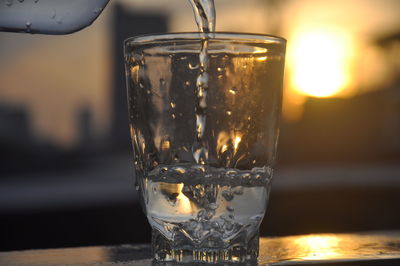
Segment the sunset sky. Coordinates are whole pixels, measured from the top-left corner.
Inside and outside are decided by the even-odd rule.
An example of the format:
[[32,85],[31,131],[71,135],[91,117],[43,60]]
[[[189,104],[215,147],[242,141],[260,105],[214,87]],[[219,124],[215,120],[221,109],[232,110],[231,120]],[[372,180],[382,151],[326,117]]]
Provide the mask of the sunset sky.
[[[386,34],[400,31],[400,0],[288,0],[273,9],[265,1],[255,0],[232,0],[215,0],[217,8],[217,30],[262,33],[269,33],[278,30],[282,36],[288,39],[285,103],[289,106],[288,116],[295,116],[296,110],[290,106],[300,106],[306,97],[349,97],[354,94],[373,89],[389,79],[384,59],[379,48],[373,45],[373,40]],[[95,131],[99,134],[105,134],[110,123],[111,51],[111,37],[110,18],[113,5],[118,2],[124,4],[126,8],[138,12],[166,13],[170,17],[169,31],[196,31],[192,10],[187,0],[112,0],[109,5],[97,21],[90,27],[80,32],[65,36],[35,36],[23,34],[0,33],[0,103],[25,107],[29,110],[34,131],[38,137],[51,140],[66,146],[73,144],[77,139],[76,118],[81,109],[88,106],[93,112],[95,121]]]

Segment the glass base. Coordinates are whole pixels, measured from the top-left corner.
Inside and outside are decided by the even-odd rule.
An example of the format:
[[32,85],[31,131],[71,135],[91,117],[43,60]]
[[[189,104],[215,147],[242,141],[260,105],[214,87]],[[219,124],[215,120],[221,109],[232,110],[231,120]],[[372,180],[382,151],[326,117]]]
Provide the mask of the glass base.
[[236,263],[241,264],[251,262],[256,262],[259,252],[259,237],[258,232],[251,237],[246,237],[245,232],[229,242],[229,246],[221,246],[219,241],[214,241],[211,239],[202,244],[196,245],[179,241],[171,241],[166,238],[157,230],[153,228],[152,235],[152,249],[153,257],[157,263],[156,265],[174,265],[167,263],[163,264],[162,262],[193,263],[200,263],[227,264]]

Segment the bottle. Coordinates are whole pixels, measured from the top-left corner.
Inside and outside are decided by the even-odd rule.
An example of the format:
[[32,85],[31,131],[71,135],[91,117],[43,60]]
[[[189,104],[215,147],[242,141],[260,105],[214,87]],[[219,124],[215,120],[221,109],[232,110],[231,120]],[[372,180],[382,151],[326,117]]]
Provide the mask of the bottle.
[[72,33],[80,30],[90,25],[101,13],[110,0],[21,0],[5,0],[0,2],[0,31],[13,32],[18,32],[59,35]]

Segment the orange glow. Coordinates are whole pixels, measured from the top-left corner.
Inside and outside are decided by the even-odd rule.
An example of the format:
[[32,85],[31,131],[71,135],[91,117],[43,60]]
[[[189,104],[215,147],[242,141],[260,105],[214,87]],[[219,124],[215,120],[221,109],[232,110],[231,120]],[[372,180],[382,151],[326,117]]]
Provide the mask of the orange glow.
[[234,142],[234,148],[235,154],[241,141],[241,136],[237,135],[236,137],[235,135]]
[[179,206],[180,213],[188,214],[192,212],[192,209],[190,201],[182,192],[183,186],[184,186],[183,183],[182,184],[178,184],[178,188],[179,194],[177,197],[177,199]]
[[338,237],[334,236],[330,236],[320,235],[322,236],[314,235],[304,236],[299,238],[295,240],[296,244],[304,249],[305,253],[301,259],[308,260],[318,260],[338,257],[337,249],[339,246],[339,241]]
[[352,58],[353,48],[350,39],[346,35],[339,31],[330,31],[326,29],[309,29],[300,30],[293,36],[289,50],[289,65],[292,69],[291,83],[295,90],[300,94],[315,97],[330,97],[338,95],[348,86],[350,77],[349,68],[350,62]]

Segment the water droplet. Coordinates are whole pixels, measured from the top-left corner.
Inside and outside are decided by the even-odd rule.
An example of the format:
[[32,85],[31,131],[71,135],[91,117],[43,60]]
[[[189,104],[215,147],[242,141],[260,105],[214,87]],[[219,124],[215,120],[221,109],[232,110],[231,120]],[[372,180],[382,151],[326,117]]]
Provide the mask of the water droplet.
[[56,11],[54,8],[51,13],[51,19],[55,19],[56,15]]
[[231,94],[236,95],[238,90],[237,89],[236,87],[232,87],[229,91]]
[[197,64],[195,65],[191,63],[188,64],[189,68],[189,69],[194,70],[194,69],[198,69],[199,67],[199,65]]
[[142,90],[144,87],[144,86],[140,81],[139,86]]
[[58,24],[62,24],[63,22],[63,17],[59,17],[56,21]]
[[246,173],[242,175],[242,179],[243,178],[247,179],[251,177],[252,176],[248,173]]
[[226,174],[232,176],[232,175],[236,175],[238,173],[234,170],[230,170],[226,172]]
[[177,105],[173,102],[170,103],[171,107],[171,108],[175,108],[176,106]]
[[205,169],[203,165],[196,165],[192,166],[192,169],[200,171],[204,173],[205,171]]
[[217,69],[218,72],[222,72],[223,70],[223,68],[219,67]]
[[151,90],[146,90],[146,92],[149,96],[151,94]]
[[168,170],[168,168],[166,167],[162,167],[160,171],[163,173],[167,172]]
[[173,170],[178,173],[181,174],[187,173],[186,172],[186,170],[184,168],[180,167],[174,167]]

